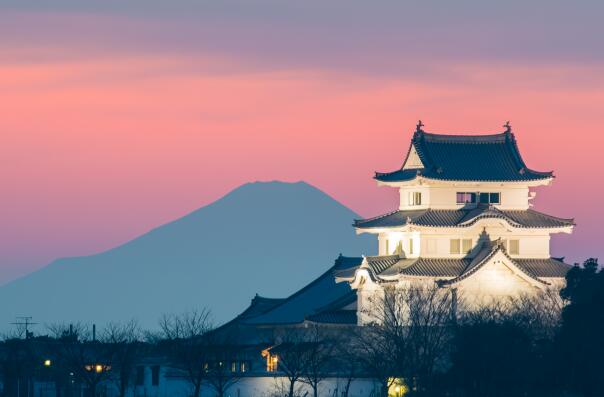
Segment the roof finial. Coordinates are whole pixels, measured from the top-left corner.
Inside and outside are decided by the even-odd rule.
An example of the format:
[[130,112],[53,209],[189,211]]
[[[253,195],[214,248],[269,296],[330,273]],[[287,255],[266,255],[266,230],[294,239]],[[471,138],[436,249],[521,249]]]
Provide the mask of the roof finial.
[[416,132],[422,132],[422,128],[424,125],[421,120],[419,120],[417,125],[416,126]]
[[506,128],[506,133],[510,133],[511,132],[511,128],[510,121],[506,121],[506,123],[502,126]]

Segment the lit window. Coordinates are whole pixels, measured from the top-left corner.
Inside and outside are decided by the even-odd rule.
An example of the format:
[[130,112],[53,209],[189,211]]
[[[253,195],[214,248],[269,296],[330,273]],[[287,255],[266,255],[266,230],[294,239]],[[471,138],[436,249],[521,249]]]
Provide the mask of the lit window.
[[246,362],[244,361],[240,363],[240,372],[247,372],[248,370],[248,366]]
[[50,359],[46,359],[43,364],[44,364],[45,367],[49,367],[53,364],[52,363]]
[[238,363],[236,362],[232,362],[231,365],[231,372],[237,372],[238,368]]
[[390,251],[389,248],[389,241],[387,238],[385,241],[385,251],[386,255],[389,255]]
[[410,238],[409,241],[409,253],[412,254],[414,253],[414,251],[413,238]]
[[462,253],[470,253],[470,252],[472,248],[472,239],[463,239],[462,242]]
[[460,248],[461,250],[460,243],[460,239],[451,239],[450,242],[450,253],[453,254],[460,254]]
[[519,253],[519,240],[509,240],[509,253],[512,255],[518,255]]
[[267,371],[269,372],[273,372],[277,371],[278,363],[278,357],[275,355],[271,355],[269,354],[267,358]]
[[409,205],[412,206],[417,206],[421,205],[422,201],[421,192],[409,192]]
[[278,365],[278,359],[277,355],[272,355],[269,349],[266,349],[262,351],[262,357],[266,357],[266,371],[269,372],[273,372],[277,371]]

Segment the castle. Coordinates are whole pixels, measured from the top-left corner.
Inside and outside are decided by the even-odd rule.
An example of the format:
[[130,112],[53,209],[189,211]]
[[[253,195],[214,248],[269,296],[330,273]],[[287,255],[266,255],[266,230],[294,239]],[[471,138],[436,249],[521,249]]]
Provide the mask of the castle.
[[340,256],[330,270],[301,290],[286,299],[270,299],[257,297],[237,321],[247,324],[280,325],[306,322],[362,325],[372,320],[369,307],[372,298],[389,285],[404,287],[417,282],[446,289],[455,297],[462,296],[467,305],[478,305],[550,288],[560,288],[570,267],[560,258],[552,258],[550,252],[550,236],[555,233],[572,233],[574,220],[555,217],[532,209],[531,201],[536,194],[531,188],[550,185],[554,178],[553,173],[532,170],[524,163],[509,123],[503,133],[484,135],[447,135],[424,132],[420,121],[414,134],[401,168],[392,172],[374,174],[378,185],[398,189],[400,194],[398,209],[383,215],[353,222],[357,233],[371,233],[377,236],[378,255],[357,258]]

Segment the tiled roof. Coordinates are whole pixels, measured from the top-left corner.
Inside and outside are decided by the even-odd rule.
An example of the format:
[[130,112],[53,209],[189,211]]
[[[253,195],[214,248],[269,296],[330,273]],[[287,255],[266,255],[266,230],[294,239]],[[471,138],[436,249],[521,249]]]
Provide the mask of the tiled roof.
[[[474,258],[399,258],[395,260],[396,256],[381,256],[367,257],[367,263],[373,276],[382,279],[386,279],[397,276],[417,276],[442,278],[444,283],[456,282],[471,275],[486,263],[496,252],[501,251],[523,272],[528,276],[542,282],[541,278],[564,277],[571,267],[557,258],[534,259],[526,258],[513,258],[508,255],[504,247],[496,242],[485,242],[483,247]],[[379,267],[373,266],[376,262],[384,265]],[[354,272],[347,276],[352,278]],[[341,275],[337,276],[345,278]]]
[[389,268],[393,265],[400,261],[400,257],[397,255],[391,255],[389,256],[370,256],[366,257],[367,262],[369,266],[374,272],[374,273],[379,274]]
[[515,262],[522,267],[525,272],[535,277],[547,278],[550,277],[565,277],[567,272],[573,267],[556,258],[548,258],[546,259],[514,259]]
[[337,324],[357,324],[357,314],[356,310],[336,310],[330,311],[323,312],[309,316],[306,320],[318,323]]
[[471,135],[446,135],[427,133],[420,130],[415,132],[411,142],[425,167],[418,169],[402,169],[387,173],[376,173],[375,179],[386,182],[405,181],[412,180],[418,175],[433,179],[463,181],[525,181],[547,179],[552,177],[552,172],[540,172],[529,169],[525,164],[519,152],[514,135],[509,131],[498,134],[469,136]]
[[239,316],[239,318],[247,318],[256,316],[266,312],[283,302],[286,299],[280,298],[268,298],[257,295],[252,299],[250,306],[243,312]]
[[432,258],[419,258],[410,266],[402,270],[400,274],[418,276],[447,277],[453,277],[459,274],[468,266],[469,260],[467,259]]
[[362,220],[355,220],[354,226],[361,229],[392,227],[398,227],[410,224],[421,226],[444,227],[467,227],[471,226],[481,219],[490,218],[504,219],[514,226],[526,228],[553,228],[571,226],[575,223],[572,219],[565,219],[552,216],[531,209],[525,210],[502,210],[486,205],[479,205],[473,209],[439,210],[430,209],[418,210],[400,210],[376,217]]
[[[354,294],[348,283],[336,283],[334,273],[348,269],[353,268],[362,262],[362,258],[346,257],[340,255],[336,260],[334,266],[303,288],[268,310],[256,316],[243,318],[242,323],[250,325],[261,325],[294,324],[303,322],[306,318],[325,311],[336,311],[341,309],[349,299],[351,293]],[[342,305],[335,305],[336,302]]]

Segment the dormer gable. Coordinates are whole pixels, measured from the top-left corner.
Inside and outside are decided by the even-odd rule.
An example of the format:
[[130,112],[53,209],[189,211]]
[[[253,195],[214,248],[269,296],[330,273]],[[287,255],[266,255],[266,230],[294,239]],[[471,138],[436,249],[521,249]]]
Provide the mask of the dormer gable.
[[423,169],[425,167],[421,159],[418,154],[418,153],[414,144],[412,144],[409,151],[405,161],[402,167],[403,170]]

